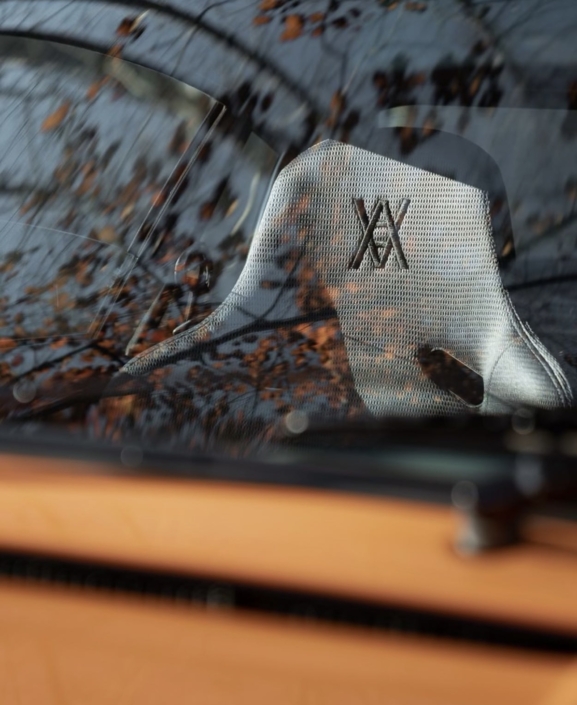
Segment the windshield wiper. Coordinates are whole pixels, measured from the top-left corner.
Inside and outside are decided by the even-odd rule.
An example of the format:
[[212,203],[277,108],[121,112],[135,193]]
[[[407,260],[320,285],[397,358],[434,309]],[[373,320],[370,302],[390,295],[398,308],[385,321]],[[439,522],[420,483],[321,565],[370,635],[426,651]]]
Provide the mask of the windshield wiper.
[[510,416],[464,416],[405,419],[391,419],[341,425],[337,427],[310,425],[297,435],[287,441],[289,446],[325,453],[341,458],[348,456],[351,463],[363,457],[378,457],[380,461],[394,467],[398,476],[444,480],[452,478],[451,501],[462,516],[461,529],[457,538],[457,547],[460,552],[473,553],[521,541],[523,521],[529,513],[562,505],[571,511],[577,504],[577,476],[574,459],[577,455],[577,413],[573,410],[548,412],[521,409]]

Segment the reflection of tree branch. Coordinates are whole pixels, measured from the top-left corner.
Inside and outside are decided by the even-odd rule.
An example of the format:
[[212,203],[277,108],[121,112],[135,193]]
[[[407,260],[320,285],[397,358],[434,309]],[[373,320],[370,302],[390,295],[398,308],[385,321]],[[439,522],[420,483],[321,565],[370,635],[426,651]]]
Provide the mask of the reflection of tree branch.
[[115,361],[121,364],[125,364],[125,358],[118,355],[112,350],[105,347],[99,343],[95,341],[91,341],[90,347],[95,350]]
[[91,343],[87,343],[71,351],[68,351],[60,356],[53,358],[25,371],[20,374],[13,377],[11,381],[15,383],[21,379],[26,377],[35,372],[40,372],[50,368],[53,365],[63,361],[79,353],[83,352],[91,347]]
[[124,359],[121,358],[112,351],[94,341],[89,342],[63,354],[45,361],[32,368],[26,370],[20,374],[13,377],[11,381],[14,383],[36,372],[41,372],[49,369],[53,366],[65,360],[89,349],[96,350],[121,364],[124,364]]
[[521,243],[515,247],[516,255],[518,258],[519,254],[533,247],[533,245],[546,239],[553,238],[564,230],[567,226],[577,222],[577,212],[571,212],[570,214],[541,234],[540,234]]
[[470,0],[454,0],[461,9],[465,17],[477,28],[483,39],[491,46],[499,51],[504,58],[505,65],[508,69],[523,92],[525,92],[527,87],[528,82],[523,70],[511,59],[507,50],[503,45],[500,38],[494,30],[490,23],[481,18],[475,11],[477,5]]
[[508,291],[516,291],[541,286],[573,282],[577,281],[577,273],[570,273],[568,274],[560,275],[536,279],[508,285],[506,287]]
[[94,404],[105,398],[108,398],[129,396],[144,390],[143,384],[139,381],[138,385],[118,388],[117,386],[109,386],[112,376],[107,377],[99,377],[87,383],[83,383],[81,391],[70,394],[63,398],[58,400],[33,409],[28,409],[22,412],[13,414],[11,420],[25,421],[54,414],[80,404]]
[[[203,13],[195,14],[188,12],[168,3],[151,0],[100,0],[104,4],[117,5],[125,7],[136,7],[140,13],[144,10],[151,10],[158,13],[197,27],[247,57],[260,67],[276,77],[296,96],[308,106],[309,110],[320,113],[311,97],[279,67],[256,51],[246,46],[233,35],[217,27],[203,18]],[[65,44],[71,44],[70,35],[46,35],[36,31],[11,31],[7,33],[14,36],[23,36],[61,42]],[[108,52],[110,47],[97,47],[82,40],[82,45],[104,54]],[[91,0],[79,0],[79,2],[86,2]],[[7,0],[0,0],[1,4]],[[158,67],[151,67],[156,71]]]
[[[245,335],[253,334],[257,332],[277,330],[289,326],[294,326],[305,323],[335,319],[337,314],[332,307],[325,307],[291,318],[284,319],[268,320],[264,319],[255,321],[215,338],[203,340],[193,344],[190,349],[162,357],[162,364],[154,368],[163,367],[175,363],[184,358],[191,358],[193,354],[197,356],[220,345],[239,338]],[[130,375],[130,365],[139,360],[138,356],[125,365],[124,369]]]
[[278,303],[282,295],[287,292],[288,283],[297,270],[300,265],[303,258],[303,254],[302,249],[293,265],[289,271],[283,283],[274,299],[272,304],[269,307],[260,317],[265,318],[270,312],[274,310]]

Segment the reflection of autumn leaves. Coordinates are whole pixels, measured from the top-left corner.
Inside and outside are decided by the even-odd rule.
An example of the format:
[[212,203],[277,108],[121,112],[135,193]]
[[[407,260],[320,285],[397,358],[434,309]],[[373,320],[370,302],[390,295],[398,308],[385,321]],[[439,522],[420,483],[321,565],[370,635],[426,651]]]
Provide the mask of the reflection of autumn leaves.
[[[106,91],[109,97],[113,97],[120,87],[112,77],[104,76],[91,83],[84,95],[64,98],[58,107],[43,120],[39,130],[53,140],[62,140],[61,156],[53,170],[53,183],[47,187],[35,189],[21,206],[20,213],[28,216],[31,223],[55,199],[68,199],[68,211],[62,222],[53,226],[85,234],[85,213],[94,212],[110,221],[93,229],[90,235],[105,242],[122,242],[135,218],[141,215],[137,206],[159,208],[164,205],[175,186],[180,193],[186,186],[186,164],[181,164],[166,184],[159,165],[149,162],[145,155],[135,159],[131,177],[124,183],[115,183],[112,168],[120,145],[114,142],[105,146],[106,136],[100,134],[98,124],[91,121],[91,113],[86,111],[86,103],[91,104]],[[167,140],[167,151],[173,158],[182,156],[190,143],[186,123],[182,120]],[[139,18],[126,18],[127,30],[119,32],[123,40],[108,53],[116,60],[120,55],[127,36],[131,36],[135,27],[142,27]]]
[[396,65],[387,70],[382,70],[376,71],[373,75],[373,83],[374,87],[377,92],[377,106],[383,108],[410,104],[415,101],[413,90],[426,82],[428,76],[423,72],[409,72],[405,64],[399,61]]
[[144,12],[136,16],[127,16],[121,21],[116,30],[117,36],[127,38],[138,39],[145,31],[146,27],[143,21],[147,13],[148,12]]
[[41,132],[49,132],[54,130],[61,125],[67,116],[71,107],[71,103],[68,101],[64,101],[55,111],[45,118],[41,126]]
[[[50,190],[42,189],[33,191],[20,209],[21,215],[28,215],[30,223],[39,215],[40,211],[55,199],[68,201],[67,213],[62,222],[53,224],[68,230],[84,230],[85,211],[97,209],[101,215],[115,218],[121,213],[121,229],[116,240],[120,240],[130,223],[137,203],[148,195],[149,199],[160,187],[153,169],[143,160],[135,162],[132,176],[128,182],[111,189],[109,166],[119,146],[113,143],[103,151],[99,150],[99,136],[97,127],[89,126],[74,116],[74,112],[58,110],[45,120],[46,130],[56,129],[56,121],[66,121],[68,130],[60,159],[53,171],[53,186]],[[102,230],[94,230],[91,235],[108,242],[115,227],[109,222],[102,237],[98,237]]]
[[[160,167],[145,156],[133,157],[132,174],[122,182],[118,177],[118,143],[107,141],[86,110],[87,104],[101,97],[104,89],[115,91],[115,79],[104,77],[93,82],[85,93],[76,91],[73,97],[62,98],[60,105],[47,115],[37,128],[53,146],[59,146],[59,156],[52,170],[51,181],[25,191],[19,213],[26,218],[27,223],[89,236],[106,245],[126,245],[131,228],[149,207],[160,208],[171,194],[175,203],[187,184],[184,161],[173,173],[166,184]],[[18,307],[14,308],[7,299],[0,300],[0,318],[3,327],[17,337],[49,341],[55,333],[70,332],[64,314],[77,307],[95,311],[108,292],[109,278],[100,275],[104,267],[108,265],[111,254],[88,240],[74,240],[69,261],[55,269],[53,278],[40,284],[32,283],[23,289],[29,307],[36,299],[51,308],[41,325],[24,318]],[[112,292],[118,294],[118,300],[105,328],[113,344],[117,358],[121,361],[135,318],[142,310],[142,298],[134,285],[132,291],[121,285]],[[187,127],[182,121],[172,135],[166,135],[167,151],[172,157],[179,158],[188,146]],[[0,263],[0,271],[6,275],[18,274],[20,265],[14,256],[27,257],[32,255],[15,251],[6,254]],[[129,31],[119,31],[120,41],[110,52],[110,56],[120,56],[126,36],[134,37],[134,28],[142,24],[132,19]],[[164,237],[172,228],[169,215],[159,229],[159,237]],[[143,240],[151,230],[146,222],[139,234]],[[64,247],[63,242],[55,242],[58,250]],[[172,329],[163,335],[162,339],[173,333]]]
[[[311,3],[306,0],[261,0],[258,6],[258,12],[253,20],[253,24],[257,26],[268,25],[276,16],[280,16],[282,23],[282,31],[278,39],[284,42],[296,40],[308,32],[311,37],[320,37],[329,28],[340,30],[356,27],[355,21],[362,21],[362,16],[366,3],[359,2],[354,4],[333,0],[325,4],[322,11],[316,10],[311,11]],[[404,10],[409,12],[424,13],[428,8],[428,3],[422,0],[378,0],[383,10]]]
[[[61,413],[53,419],[71,426],[78,425],[80,429],[86,409],[98,399],[106,385],[118,368],[119,361],[114,352],[114,344],[102,338],[81,344],[73,338],[64,336],[35,341],[25,340],[3,339],[0,345],[0,385],[3,401],[0,410],[1,419],[16,414],[34,415],[37,411],[55,406],[57,412],[59,402],[68,397],[75,397],[78,403],[65,405]],[[20,380],[25,380],[34,390],[31,400],[24,407],[11,395],[15,385]]]
[[254,18],[253,23],[257,26],[268,25],[276,15],[281,17],[282,29],[278,39],[284,42],[296,40],[307,32],[313,37],[320,37],[328,27],[340,30],[354,26],[354,22],[362,16],[362,4],[360,3],[352,7],[342,7],[343,3],[338,0],[333,0],[324,7],[322,11],[315,10],[311,11],[310,3],[291,0],[261,0],[259,6],[259,12]]
[[[327,293],[318,280],[318,274],[303,253],[302,246],[280,250],[276,258],[277,275],[271,268],[271,278],[262,280],[263,288],[279,305],[273,303],[267,316],[234,330],[215,328],[201,337],[199,328],[188,351],[172,362],[163,355],[161,346],[150,360],[162,359],[165,365],[141,377],[144,383],[153,387],[155,391],[134,397],[127,411],[127,401],[109,398],[101,404],[108,437],[119,437],[130,429],[160,437],[185,439],[191,447],[211,447],[212,442],[227,443],[232,438],[244,438],[245,452],[279,433],[284,415],[295,408],[307,410],[314,417],[329,414],[341,418],[349,418],[361,413],[362,404],[356,395],[339,323]],[[288,308],[300,316],[300,323],[286,324],[278,314]],[[292,213],[293,222],[285,225],[299,227],[299,215],[307,210],[297,204]],[[270,288],[270,282],[276,282],[277,286]]]
[[[381,108],[415,105],[422,101],[425,94],[427,103],[442,104],[458,103],[463,106],[477,105],[483,107],[499,105],[503,93],[499,81],[503,68],[495,53],[495,47],[484,41],[479,41],[471,47],[470,53],[462,60],[444,59],[429,71],[410,71],[406,57],[400,55],[393,61],[374,71],[372,79],[376,94],[376,107]],[[339,31],[348,30],[354,33],[363,22],[369,8],[367,3],[333,0],[317,10],[311,7],[312,3],[286,0],[262,0],[253,21],[256,26],[263,26],[262,31],[271,34],[270,24],[274,22],[279,25],[278,39],[285,43],[323,35],[330,29],[338,43]],[[339,84],[332,93],[330,104],[323,106],[327,127],[339,140],[348,142],[354,129],[361,120],[361,106],[346,105],[348,89]],[[388,15],[393,23],[400,11],[425,16],[431,5],[425,0],[381,0],[371,7],[372,22],[377,16],[386,24]],[[398,129],[397,133],[403,155],[410,153],[424,140],[430,137],[437,126],[433,113],[426,120],[424,129],[418,129],[411,123]],[[430,89],[434,91],[434,99],[430,99]]]
[[192,447],[210,447],[213,440],[225,442],[236,436],[244,437],[245,451],[253,449],[252,443],[261,442],[278,434],[284,414],[294,408],[311,408],[318,414],[332,410],[338,413],[347,408],[344,415],[353,416],[359,413],[361,405],[351,395],[353,386],[337,322],[333,320],[304,326],[299,329],[281,328],[250,343],[251,335],[238,341],[239,347],[207,354],[204,362],[180,363],[189,369],[185,377],[177,376],[178,364],[157,370],[146,377],[146,383],[154,385],[155,393],[132,396],[129,401],[122,397],[105,399],[100,406],[101,415],[106,419],[106,436],[119,439],[134,428],[138,436],[142,433],[163,439],[178,438]]
[[503,64],[495,61],[489,46],[482,42],[478,42],[473,46],[469,55],[461,63],[449,58],[439,63],[433,70],[430,78],[435,90],[434,103],[446,105],[455,103],[466,107],[474,105],[481,107],[493,107],[499,105],[503,92],[499,85],[499,78],[503,71]]
[[302,33],[304,25],[304,19],[298,15],[293,14],[286,17],[284,23],[284,30],[280,38],[284,41],[289,41],[298,38]]
[[[48,407],[67,397],[77,397],[77,402],[52,418],[70,424],[79,423],[88,406],[95,401],[123,361],[124,349],[142,307],[133,281],[117,288],[118,300],[101,333],[104,338],[89,342],[88,347],[72,337],[54,338],[55,334],[71,332],[67,314],[76,310],[96,311],[108,291],[109,279],[100,276],[104,267],[109,265],[110,255],[91,239],[75,240],[68,260],[48,273],[52,277],[37,284],[33,281],[22,289],[23,301],[28,308],[36,302],[46,310],[46,316],[25,317],[20,307],[6,297],[0,298],[0,320],[2,329],[23,342],[6,337],[0,349],[0,384],[3,388],[1,416],[23,412],[32,413],[41,406]],[[49,133],[66,126],[66,130],[57,134],[64,142],[60,160],[53,170],[54,187],[50,190],[39,188],[28,196],[19,213],[32,223],[42,214],[42,224],[83,233],[83,214],[97,210],[109,219],[108,224],[93,227],[90,233],[93,239],[105,244],[116,244],[122,240],[129,226],[135,202],[158,188],[155,177],[144,161],[136,162],[130,182],[111,190],[113,200],[107,200],[102,187],[108,177],[105,169],[113,156],[114,145],[99,155],[97,131],[80,122],[66,102],[66,110],[58,109],[45,119],[41,131]],[[24,408],[12,397],[12,386],[22,376],[37,389],[36,397]],[[33,256],[34,253],[15,251],[5,255],[0,263],[0,270],[6,277],[17,276],[22,264],[17,258]],[[65,217],[60,222],[50,223],[51,212],[42,213],[56,197],[60,205],[66,198],[69,203]],[[7,357],[6,353],[16,348],[26,353],[27,364],[21,365],[23,356],[18,354]],[[159,341],[172,334],[171,330],[164,332]]]

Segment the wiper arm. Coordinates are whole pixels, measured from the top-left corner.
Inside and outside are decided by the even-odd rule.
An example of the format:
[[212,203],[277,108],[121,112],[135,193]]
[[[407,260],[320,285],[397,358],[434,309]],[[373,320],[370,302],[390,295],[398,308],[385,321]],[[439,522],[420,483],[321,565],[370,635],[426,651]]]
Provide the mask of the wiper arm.
[[523,522],[528,513],[551,503],[577,503],[577,474],[571,462],[561,455],[542,456],[521,454],[516,457],[514,470],[509,477],[478,482],[467,480],[457,482],[452,491],[452,500],[462,519],[456,543],[459,552],[469,554],[518,542],[521,538]]
[[[409,455],[408,475],[421,464],[425,470],[440,453],[455,468],[450,473],[457,480],[452,489],[451,498],[462,519],[456,546],[461,553],[473,553],[520,541],[523,522],[528,513],[552,503],[564,504],[577,503],[577,470],[574,459],[577,454],[577,411],[571,410],[549,412],[521,410],[509,416],[482,417],[477,415],[427,418],[375,420],[342,424],[337,427],[311,425],[287,442],[301,448],[320,449],[341,457],[348,453],[362,457],[377,452],[381,458]],[[479,469],[471,474],[472,459]],[[433,477],[436,470],[431,470],[427,475]]]

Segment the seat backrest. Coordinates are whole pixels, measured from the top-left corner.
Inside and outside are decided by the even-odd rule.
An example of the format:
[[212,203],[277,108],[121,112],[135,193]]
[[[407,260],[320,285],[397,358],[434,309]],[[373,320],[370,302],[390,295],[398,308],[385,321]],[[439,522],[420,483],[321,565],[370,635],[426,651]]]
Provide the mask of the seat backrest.
[[[572,392],[557,362],[526,325],[519,320],[501,281],[492,231],[488,196],[481,189],[342,143],[327,140],[301,154],[282,171],[275,182],[241,276],[227,300],[200,325],[132,360],[123,370],[132,376],[170,365],[183,378],[187,362],[198,361],[198,350],[215,350],[224,366],[233,354],[241,361],[245,351],[231,348],[249,334],[253,347],[266,338],[266,361],[271,355],[270,331],[288,330],[317,341],[310,348],[315,353],[330,337],[341,340],[350,374],[345,384],[352,383],[367,409],[375,415],[418,415],[460,412],[468,408],[484,413],[507,412],[524,405],[549,408],[570,404]],[[306,390],[292,396],[289,405],[313,406],[325,392],[334,409],[343,390],[323,391],[321,377],[307,381]],[[279,341],[278,360],[288,363],[277,368],[278,388],[289,387],[294,364],[289,334]],[[314,363],[320,371],[337,363],[317,355]],[[254,362],[254,383],[263,375],[263,363]]]

